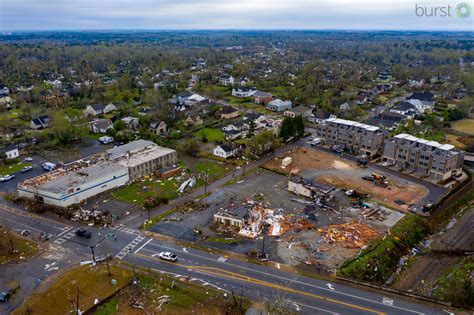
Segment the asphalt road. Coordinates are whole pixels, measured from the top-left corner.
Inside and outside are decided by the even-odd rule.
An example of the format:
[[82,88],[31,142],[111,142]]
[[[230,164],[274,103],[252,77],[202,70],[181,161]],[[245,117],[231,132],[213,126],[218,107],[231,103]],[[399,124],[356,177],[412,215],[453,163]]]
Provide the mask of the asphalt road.
[[[19,294],[10,302],[0,306],[0,313],[8,313],[20,304],[24,297],[34,290],[45,279],[64,268],[85,261],[92,260],[91,246],[97,259],[111,253],[116,259],[177,277],[186,276],[193,282],[220,290],[228,296],[232,290],[237,295],[243,290],[244,296],[252,299],[265,300],[271,303],[278,299],[288,307],[305,314],[443,314],[442,310],[399,297],[308,277],[278,269],[220,256],[201,250],[180,247],[174,244],[140,235],[139,231],[122,226],[118,226],[112,229],[104,228],[87,227],[92,233],[92,239],[82,239],[73,233],[81,226],[30,214],[21,210],[0,205],[0,220],[8,219],[10,228],[20,230],[27,229],[34,233],[47,233],[52,235],[51,239],[43,245],[50,247],[46,253],[20,265],[3,266],[0,278],[5,282],[14,279],[18,280],[22,288]],[[161,260],[156,256],[159,252],[168,250],[177,253],[179,259],[177,263],[169,263]]]

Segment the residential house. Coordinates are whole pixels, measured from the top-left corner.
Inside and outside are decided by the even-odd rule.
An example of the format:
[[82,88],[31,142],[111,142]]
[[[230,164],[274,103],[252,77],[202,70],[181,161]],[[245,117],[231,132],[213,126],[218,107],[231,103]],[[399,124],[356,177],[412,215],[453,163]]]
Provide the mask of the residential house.
[[251,88],[243,86],[240,87],[232,89],[232,95],[236,97],[243,98],[250,97],[256,92],[256,88]]
[[123,121],[124,121],[126,128],[129,129],[135,130],[139,128],[139,119],[135,117],[128,116],[121,119]]
[[167,132],[167,126],[165,122],[163,121],[152,121],[151,123],[150,121],[149,127],[150,131],[151,131],[156,134],[162,136],[166,134]]
[[254,102],[257,104],[262,104],[267,105],[273,98],[272,99],[272,94],[268,92],[258,91],[258,90],[252,95],[254,98]]
[[104,114],[104,111],[106,107],[105,105],[101,103],[97,103],[97,104],[88,105],[84,111],[85,115],[88,116],[95,116]]
[[111,120],[109,119],[96,119],[90,123],[90,129],[93,133],[98,134],[106,134],[109,129],[113,128],[113,125]]
[[385,141],[382,159],[405,170],[417,173],[424,176],[428,176],[435,179],[446,180],[453,176],[457,176],[462,174],[462,167],[464,160],[464,153],[455,149],[453,145],[447,144],[441,144],[437,142],[418,138],[408,134],[399,134]]
[[271,101],[266,105],[267,109],[278,112],[282,112],[284,111],[292,108],[292,102],[290,101],[284,101],[280,99],[276,99]]
[[296,107],[295,107],[284,112],[284,116],[290,117],[293,118],[299,116],[303,117],[304,118],[308,118],[312,113],[312,109],[303,105],[301,105]]
[[413,117],[417,112],[417,108],[411,103],[406,101],[402,101],[395,104],[390,110],[390,112],[397,113],[403,115],[407,117]]
[[237,84],[242,85],[240,86],[244,86],[250,83],[250,82],[249,78],[245,77],[241,77],[238,81],[237,79]]
[[339,106],[339,109],[342,111],[349,111],[351,108],[350,104],[347,102],[344,103]]
[[424,86],[425,80],[423,79],[418,79],[412,78],[414,79],[409,79],[408,82],[409,87],[420,88]]
[[312,114],[310,116],[308,120],[311,122],[316,123],[321,123],[330,118],[335,118],[335,115],[331,114],[331,113],[326,111],[321,108],[316,108],[312,110]]
[[231,86],[235,84],[235,78],[230,75],[226,74],[222,74],[219,79],[219,84],[225,86]]
[[236,157],[238,155],[240,148],[238,144],[231,142],[227,142],[222,144],[215,147],[212,153],[216,156],[227,159],[228,158],[232,157]]
[[3,157],[6,159],[13,159],[19,157],[19,153],[18,146],[19,145],[13,144],[10,145],[2,148],[0,148],[0,153],[2,153],[2,157]]
[[394,130],[401,124],[405,123],[407,117],[401,114],[394,112],[383,112],[385,113],[380,113],[380,114],[367,120],[366,124],[380,127],[386,130],[390,130],[390,131]]
[[216,112],[216,116],[220,118],[221,119],[232,119],[238,117],[240,114],[240,112],[236,109],[230,106],[223,106],[223,108]]
[[0,128],[0,139],[4,141],[11,141],[13,138],[20,137],[24,134],[24,128],[21,126],[9,126],[5,128]]
[[420,113],[424,113],[425,111],[430,110],[434,107],[435,103],[435,101],[433,93],[426,91],[422,92],[415,92],[410,96],[407,99],[408,102],[415,106],[416,110]]
[[50,121],[50,119],[48,115],[42,115],[32,119],[30,122],[30,128],[36,130],[45,128],[49,127]]
[[108,103],[110,104],[106,105],[104,109],[103,108],[103,113],[106,114],[112,112],[117,111],[117,106],[112,103]]
[[203,121],[200,116],[197,116],[194,118],[190,116],[188,116],[184,121],[188,127],[192,127],[199,126],[203,124]]

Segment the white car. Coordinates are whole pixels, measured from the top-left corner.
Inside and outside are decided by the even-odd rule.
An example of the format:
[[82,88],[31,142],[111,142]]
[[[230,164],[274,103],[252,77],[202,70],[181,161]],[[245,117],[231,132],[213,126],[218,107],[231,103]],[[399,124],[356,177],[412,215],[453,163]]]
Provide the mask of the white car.
[[160,259],[172,262],[176,262],[177,260],[177,255],[170,252],[161,252],[159,255],[159,257]]
[[3,182],[8,181],[16,177],[14,176],[16,175],[7,175],[3,177],[0,177],[0,182]]
[[29,162],[33,161],[33,158],[31,157],[26,157],[24,160],[24,161]]

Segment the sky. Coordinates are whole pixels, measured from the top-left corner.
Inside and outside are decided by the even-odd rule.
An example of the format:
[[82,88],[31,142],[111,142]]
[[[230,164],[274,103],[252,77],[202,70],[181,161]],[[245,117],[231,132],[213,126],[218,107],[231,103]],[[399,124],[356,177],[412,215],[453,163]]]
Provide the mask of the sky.
[[324,1],[312,0],[0,0],[0,31],[23,30],[82,30],[141,29],[160,30],[197,29],[276,29],[337,30],[431,30],[474,31],[474,5],[472,0],[465,1],[461,8],[463,14],[470,16],[462,18],[457,15],[456,7],[465,0],[451,1],[426,0],[422,1],[404,0],[328,0]]

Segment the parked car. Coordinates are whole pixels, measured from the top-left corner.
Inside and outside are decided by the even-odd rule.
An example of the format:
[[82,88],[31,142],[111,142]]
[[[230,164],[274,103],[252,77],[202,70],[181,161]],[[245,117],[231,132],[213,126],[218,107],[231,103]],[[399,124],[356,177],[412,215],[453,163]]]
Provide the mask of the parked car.
[[77,230],[76,233],[77,236],[87,239],[91,238],[91,232],[89,231],[84,228],[81,228]]
[[391,166],[391,163],[387,161],[386,161],[382,163],[382,166],[387,167]]
[[10,295],[10,293],[8,292],[3,291],[1,292],[0,293],[0,302],[4,302],[2,303],[8,302]]
[[109,144],[114,142],[114,138],[109,136],[103,136],[99,138],[99,142],[102,144]]
[[172,262],[176,262],[177,260],[177,255],[173,253],[169,252],[161,252],[159,255],[159,257],[160,259]]
[[34,168],[31,166],[25,166],[21,171],[21,173],[25,173],[32,170]]
[[33,160],[33,158],[31,157],[28,157],[24,158],[24,161],[28,162],[32,162]]
[[15,175],[13,174],[9,175],[7,175],[3,177],[0,177],[0,182],[3,182],[11,180],[15,178]]

